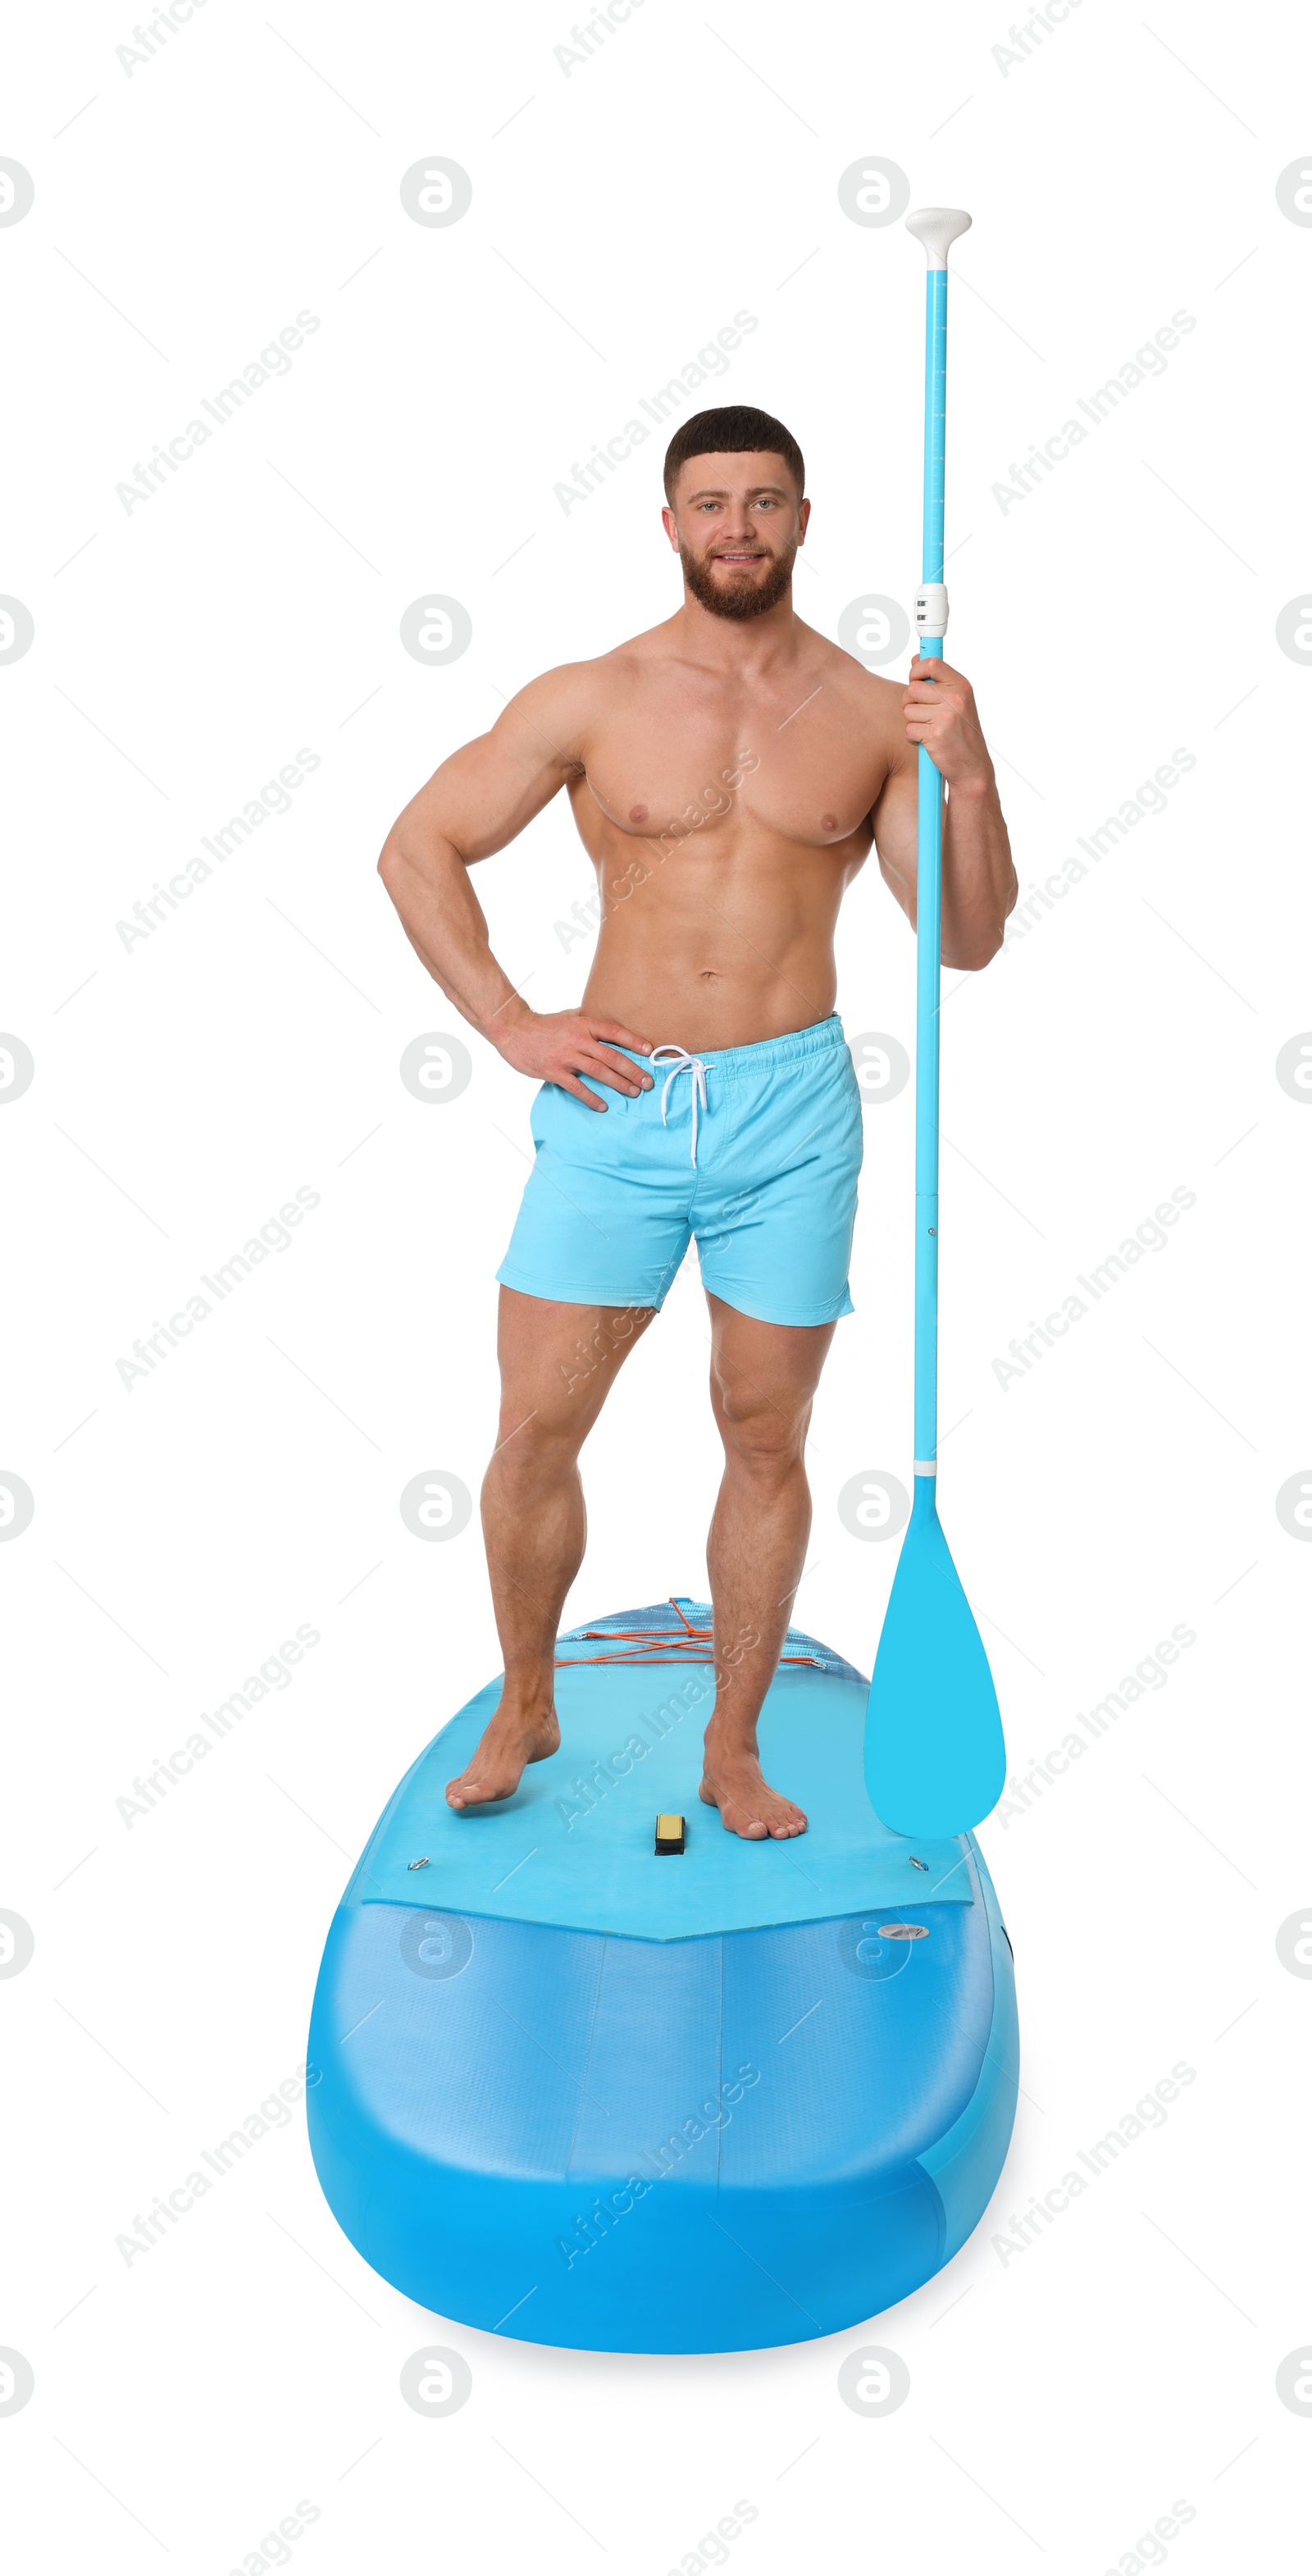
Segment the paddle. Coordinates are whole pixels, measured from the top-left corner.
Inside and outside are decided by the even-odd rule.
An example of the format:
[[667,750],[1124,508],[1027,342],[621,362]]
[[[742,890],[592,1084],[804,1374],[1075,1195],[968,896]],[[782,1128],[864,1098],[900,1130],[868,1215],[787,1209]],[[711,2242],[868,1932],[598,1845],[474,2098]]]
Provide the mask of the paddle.
[[[922,744],[918,758],[915,1349],[914,1501],[887,1609],[870,1690],[865,1740],[865,1776],[871,1803],[886,1827],[908,1836],[950,1836],[974,1826],[993,1808],[1004,1787],[1006,1757],[997,1699],[985,1652],[939,1521],[936,1501],[937,1399],[938,1135],[942,793],[940,776]],[[947,264],[949,245],[971,225],[968,213],[933,207],[908,216],[906,228],[924,244],[927,257],[923,585],[915,608],[921,657],[939,659],[948,615],[943,573]]]

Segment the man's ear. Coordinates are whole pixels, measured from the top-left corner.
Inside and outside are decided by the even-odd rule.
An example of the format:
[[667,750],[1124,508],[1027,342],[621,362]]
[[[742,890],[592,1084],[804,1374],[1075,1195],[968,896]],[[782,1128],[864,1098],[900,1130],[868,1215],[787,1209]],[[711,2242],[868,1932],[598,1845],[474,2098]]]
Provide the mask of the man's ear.
[[677,552],[679,548],[679,540],[677,522],[673,511],[667,503],[662,509],[661,514],[663,524],[672,549]]

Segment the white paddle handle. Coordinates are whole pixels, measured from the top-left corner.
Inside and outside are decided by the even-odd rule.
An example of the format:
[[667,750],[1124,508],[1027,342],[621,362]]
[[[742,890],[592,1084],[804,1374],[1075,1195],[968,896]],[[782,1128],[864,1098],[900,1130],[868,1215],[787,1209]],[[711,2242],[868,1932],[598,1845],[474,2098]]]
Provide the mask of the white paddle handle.
[[951,243],[971,227],[972,219],[968,212],[958,209],[931,207],[918,210],[906,217],[905,228],[922,243],[926,251],[928,268],[946,271]]

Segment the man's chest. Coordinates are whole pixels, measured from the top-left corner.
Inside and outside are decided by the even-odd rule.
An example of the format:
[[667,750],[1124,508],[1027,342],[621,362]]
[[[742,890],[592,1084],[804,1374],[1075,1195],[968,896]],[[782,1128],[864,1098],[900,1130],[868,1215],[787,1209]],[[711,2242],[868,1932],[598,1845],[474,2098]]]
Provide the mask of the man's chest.
[[857,833],[876,802],[888,773],[889,751],[864,725],[858,729],[838,702],[825,706],[823,684],[796,704],[744,704],[726,712],[679,704],[627,710],[622,720],[601,726],[587,748],[585,776],[572,790],[576,818],[587,840],[589,807],[619,832],[643,838],[715,831],[736,817],[791,842],[821,847]]

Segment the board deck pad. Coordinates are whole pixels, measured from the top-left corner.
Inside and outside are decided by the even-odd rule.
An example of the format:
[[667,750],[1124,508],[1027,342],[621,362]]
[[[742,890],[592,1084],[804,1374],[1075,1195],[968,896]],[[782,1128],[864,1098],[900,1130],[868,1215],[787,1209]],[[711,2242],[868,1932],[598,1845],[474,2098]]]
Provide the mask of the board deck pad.
[[[610,1635],[562,1637],[556,1683],[562,1743],[558,1754],[527,1768],[515,1796],[497,1804],[457,1812],[446,1805],[445,1784],[465,1767],[500,1696],[499,1678],[446,1724],[402,1781],[362,1856],[353,1889],[359,1900],[664,1942],[897,1908],[913,1920],[927,1905],[974,1903],[962,1839],[911,1841],[886,1829],[869,1804],[862,1769],[867,1685],[851,1666],[790,1630],[784,1654],[811,1647],[815,1663],[781,1663],[761,1713],[757,1736],[766,1778],[805,1809],[810,1829],[798,1838],[749,1841],[728,1832],[698,1794],[703,1731],[715,1697],[708,1649],[669,1662],[613,1660]],[[671,1862],[653,1854],[654,1818],[663,1811],[687,1818],[686,1852]]]

